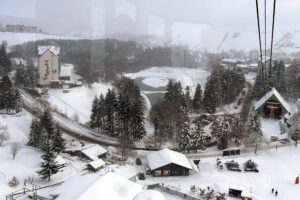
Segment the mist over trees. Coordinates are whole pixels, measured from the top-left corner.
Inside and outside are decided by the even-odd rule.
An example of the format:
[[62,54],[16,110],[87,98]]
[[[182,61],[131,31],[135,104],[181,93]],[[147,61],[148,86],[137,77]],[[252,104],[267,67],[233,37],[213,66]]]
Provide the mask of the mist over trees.
[[21,57],[27,60],[37,57],[37,45],[57,45],[61,47],[61,60],[66,63],[71,63],[75,65],[77,73],[83,77],[89,82],[97,80],[100,75],[107,81],[115,79],[117,73],[138,71],[145,68],[153,66],[169,66],[192,67],[199,66],[197,59],[199,55],[194,53],[185,46],[163,46],[149,47],[144,45],[140,45],[132,41],[121,41],[114,39],[102,39],[100,40],[45,40],[30,42],[12,47],[11,56]]

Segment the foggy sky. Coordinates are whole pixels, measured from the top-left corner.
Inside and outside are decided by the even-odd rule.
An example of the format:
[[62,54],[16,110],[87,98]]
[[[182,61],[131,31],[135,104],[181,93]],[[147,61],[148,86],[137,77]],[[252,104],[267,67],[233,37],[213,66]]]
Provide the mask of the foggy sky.
[[[98,37],[103,37],[106,35],[118,33],[143,34],[147,34],[161,36],[168,36],[169,33],[173,38],[179,38],[183,40],[196,36],[204,29],[211,28],[214,30],[237,31],[257,31],[255,7],[255,0],[113,0],[9,0],[0,0],[0,16],[12,16],[24,18],[48,32],[55,33],[62,33],[66,34],[83,33]],[[300,30],[300,0],[283,0],[277,1],[276,26],[275,31],[280,32]],[[268,14],[268,31],[271,31],[272,0],[267,0]],[[263,17],[263,1],[260,0],[261,6],[261,17]],[[0,21],[1,25],[6,23]]]

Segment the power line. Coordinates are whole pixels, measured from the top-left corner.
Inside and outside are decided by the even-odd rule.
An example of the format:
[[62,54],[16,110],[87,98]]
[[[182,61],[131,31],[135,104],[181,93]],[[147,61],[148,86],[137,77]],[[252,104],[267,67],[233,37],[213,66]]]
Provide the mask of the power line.
[[272,32],[271,41],[271,45],[270,60],[270,65],[269,78],[271,78],[271,74],[272,62],[273,49],[273,45],[274,29],[275,21],[276,5],[276,0],[274,0],[273,7],[273,11],[272,26]]
[[261,71],[262,75],[261,73],[262,80],[264,80],[264,69],[263,65],[262,50],[261,34],[260,24],[259,9],[258,4],[258,0],[256,0],[256,5],[257,21],[258,29],[259,41],[260,55],[261,67]]

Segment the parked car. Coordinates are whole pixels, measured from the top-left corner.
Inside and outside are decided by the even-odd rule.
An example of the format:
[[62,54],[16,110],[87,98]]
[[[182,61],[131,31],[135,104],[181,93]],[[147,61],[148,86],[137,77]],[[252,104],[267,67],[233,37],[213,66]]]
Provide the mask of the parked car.
[[142,165],[142,162],[140,158],[136,158],[136,165]]
[[289,142],[291,141],[287,138],[283,138],[285,139],[281,139],[280,142],[280,143],[285,144],[291,143]]
[[145,180],[145,174],[143,173],[138,173],[138,179],[141,180]]
[[149,169],[147,169],[146,172],[147,175],[152,175],[152,171]]
[[274,142],[279,141],[279,138],[275,136],[271,136],[271,141]]

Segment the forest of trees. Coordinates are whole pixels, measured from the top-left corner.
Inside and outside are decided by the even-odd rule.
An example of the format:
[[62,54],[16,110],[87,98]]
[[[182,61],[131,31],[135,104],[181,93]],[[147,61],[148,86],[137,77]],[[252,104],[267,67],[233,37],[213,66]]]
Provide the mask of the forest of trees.
[[59,153],[63,152],[65,148],[65,142],[62,137],[62,133],[57,123],[56,126],[53,121],[52,115],[50,111],[46,110],[40,118],[41,119],[33,119],[31,124],[29,137],[28,141],[28,145],[39,149],[43,151],[42,157],[43,161],[41,166],[41,170],[37,172],[42,179],[50,181],[51,176],[59,171],[63,166],[59,164],[55,161],[56,157]]
[[147,47],[143,45],[139,45],[132,41],[121,41],[114,39],[102,39],[100,40],[45,40],[33,42],[29,42],[21,45],[14,46],[10,54],[14,57],[21,57],[27,60],[30,60],[37,57],[37,45],[44,45],[54,44],[61,47],[61,60],[65,63],[71,63],[75,65],[78,74],[85,78],[89,82],[97,80],[99,76],[104,76],[106,81],[113,80],[116,76],[117,73],[130,72],[138,71],[147,67],[156,66],[177,66],[194,67],[199,66],[197,59],[199,55],[195,54],[186,47],[182,46],[167,46]]
[[215,68],[212,72],[206,84],[203,99],[203,107],[204,111],[211,114],[215,112],[217,107],[225,105],[233,102],[242,91],[245,85],[245,78],[243,74],[239,68],[228,69],[224,68]]
[[106,96],[101,95],[95,97],[92,106],[92,112],[90,117],[91,119],[90,124],[91,128],[96,128],[100,131],[110,136],[117,137],[124,140],[124,137],[131,140],[138,140],[142,138],[146,133],[144,125],[144,117],[145,105],[144,100],[142,96],[138,87],[132,79],[126,77],[122,77],[114,83],[114,88],[107,91]]
[[264,71],[264,76],[262,76],[262,74],[261,70],[258,72],[254,86],[252,96],[254,100],[258,100],[274,87],[275,87],[277,91],[283,95],[288,95],[288,96],[294,93],[292,92],[294,91],[290,91],[289,94],[287,92],[288,87],[287,86],[287,82],[291,83],[292,84],[291,88],[295,89],[296,87],[295,83],[297,83],[297,81],[296,80],[292,80],[293,74],[291,74],[287,78],[285,70],[285,65],[283,61],[274,61],[274,64],[272,64],[272,69],[271,78],[269,74],[270,67],[266,68]]

